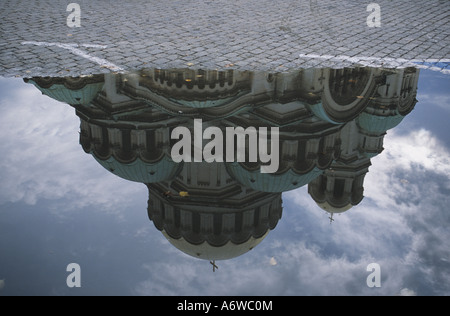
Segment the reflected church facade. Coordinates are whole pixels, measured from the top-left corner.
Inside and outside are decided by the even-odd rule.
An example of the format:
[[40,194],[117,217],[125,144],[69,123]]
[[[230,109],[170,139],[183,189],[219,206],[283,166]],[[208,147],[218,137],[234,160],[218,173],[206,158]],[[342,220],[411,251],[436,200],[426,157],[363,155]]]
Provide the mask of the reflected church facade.
[[[282,217],[282,193],[307,185],[309,194],[319,207],[332,215],[344,212],[362,202],[364,195],[364,179],[371,164],[370,160],[383,151],[383,140],[387,131],[397,126],[415,108],[419,70],[410,68],[397,70],[369,68],[346,69],[306,69],[288,73],[266,73],[180,69],[146,69],[134,73],[98,75],[79,78],[33,78],[25,80],[36,86],[44,94],[74,107],[80,120],[80,143],[84,151],[92,156],[106,170],[124,179],[145,184],[149,191],[148,216],[158,230],[178,249],[193,257],[213,261],[235,258],[253,249],[275,228]],[[275,173],[262,173],[260,168],[266,164],[260,161],[252,162],[187,162],[175,163],[170,154],[176,141],[171,136],[174,129],[182,125],[194,133],[194,119],[203,119],[203,128],[216,127],[224,132],[231,127],[275,127],[279,129],[279,167]],[[248,158],[252,145],[247,139],[245,149]]]

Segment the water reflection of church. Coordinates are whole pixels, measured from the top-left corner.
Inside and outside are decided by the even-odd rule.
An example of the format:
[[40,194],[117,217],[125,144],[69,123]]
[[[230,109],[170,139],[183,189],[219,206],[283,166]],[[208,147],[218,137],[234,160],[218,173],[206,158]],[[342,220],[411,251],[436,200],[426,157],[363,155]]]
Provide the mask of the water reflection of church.
[[[356,68],[352,69],[312,69],[280,74],[227,71],[179,70],[143,70],[137,73],[100,75],[77,78],[35,78],[27,80],[48,96],[73,106],[81,121],[80,143],[86,153],[90,154],[108,171],[124,179],[146,184],[149,192],[148,215],[154,224],[175,247],[194,257],[214,261],[234,258],[254,248],[275,228],[282,215],[282,193],[307,185],[309,194],[322,209],[332,214],[344,212],[363,201],[364,179],[371,164],[369,160],[383,151],[383,139],[387,130],[394,128],[415,107],[419,71],[415,69],[390,70],[384,69]],[[181,125],[193,130],[193,119],[203,119],[204,127],[215,126],[223,129],[236,126],[280,127],[280,167],[275,174],[260,173],[261,163],[175,163],[171,158],[171,131]]]

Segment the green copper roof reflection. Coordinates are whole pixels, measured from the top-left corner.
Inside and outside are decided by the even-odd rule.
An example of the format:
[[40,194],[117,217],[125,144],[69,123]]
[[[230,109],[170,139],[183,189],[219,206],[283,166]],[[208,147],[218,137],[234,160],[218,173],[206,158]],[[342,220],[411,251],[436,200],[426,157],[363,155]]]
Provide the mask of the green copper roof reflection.
[[102,160],[96,157],[95,154],[92,154],[99,164],[112,173],[124,179],[141,183],[156,183],[169,180],[176,176],[181,169],[183,165],[174,162],[166,156],[158,162],[153,164],[144,162],[138,157],[134,162],[128,164],[120,163],[113,156],[106,160]]
[[404,118],[405,117],[399,114],[388,116],[379,116],[374,114],[370,114],[366,112],[362,112],[357,119],[358,125],[363,129],[369,132],[380,134],[382,134],[391,129],[399,125]]
[[238,181],[243,185],[258,191],[274,193],[278,193],[290,191],[301,187],[307,184],[321,175],[323,171],[316,167],[309,172],[303,175],[297,174],[293,171],[291,169],[282,174],[265,174],[260,172],[260,170],[252,171],[248,171],[238,163],[230,163],[226,165],[229,173]]
[[367,151],[363,153],[365,157],[371,159],[377,156],[378,154],[379,156],[379,152],[367,152]]
[[181,99],[169,98],[170,101],[187,107],[196,108],[208,108],[222,106],[232,102],[237,99],[243,95],[247,94],[245,93],[241,93],[239,94],[240,95],[223,98],[218,99],[202,100],[185,100]]
[[325,121],[336,125],[337,124],[343,124],[341,123],[336,122],[332,120],[331,120],[325,111],[325,110],[321,101],[319,103],[312,105],[308,105],[308,107],[313,114],[319,118]]
[[220,106],[227,103],[229,101],[227,100],[216,100],[196,101],[188,101],[184,100],[170,99],[170,101],[189,107],[194,108],[208,108],[213,107]]
[[88,105],[94,100],[98,93],[102,91],[104,84],[103,82],[97,83],[88,84],[84,87],[78,90],[72,90],[67,88],[61,84],[55,84],[48,88],[43,88],[38,85],[32,80],[29,81],[38,88],[43,94],[61,102],[73,105],[75,104]]

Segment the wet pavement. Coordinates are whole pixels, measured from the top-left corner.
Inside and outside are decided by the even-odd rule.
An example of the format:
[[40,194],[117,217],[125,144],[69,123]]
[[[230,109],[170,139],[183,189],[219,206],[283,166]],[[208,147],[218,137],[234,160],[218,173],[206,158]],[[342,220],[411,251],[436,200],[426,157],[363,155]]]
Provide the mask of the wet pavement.
[[0,39],[0,75],[8,77],[15,76],[72,76],[151,67],[167,68],[228,69],[281,72],[300,68],[323,67],[347,67],[356,65],[395,68],[410,66],[412,62],[421,64],[423,68],[433,67],[439,70],[448,71],[449,48],[449,18],[450,6],[448,1],[388,1],[382,0],[377,2],[380,7],[380,27],[370,27],[367,19],[372,13],[367,11],[368,3],[359,1],[314,0],[306,1],[284,1],[275,3],[267,0],[229,1],[154,1],[132,0],[128,2],[99,0],[77,2],[80,6],[80,27],[69,27],[67,21],[70,12],[66,11],[69,1],[35,1],[3,0],[0,5],[1,34]]

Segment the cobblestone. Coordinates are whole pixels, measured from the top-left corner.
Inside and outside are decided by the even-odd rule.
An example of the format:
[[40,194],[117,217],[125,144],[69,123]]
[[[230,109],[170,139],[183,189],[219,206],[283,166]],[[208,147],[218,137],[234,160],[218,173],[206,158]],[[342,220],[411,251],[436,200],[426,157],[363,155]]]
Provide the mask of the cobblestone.
[[[70,74],[86,74],[112,70],[101,66],[99,60],[112,64],[123,70],[132,70],[142,66],[163,68],[172,67],[215,68],[230,67],[234,69],[247,70],[287,71],[294,68],[316,67],[339,67],[357,65],[367,57],[375,57],[385,61],[391,58],[401,58],[409,60],[443,60],[439,67],[448,72],[450,37],[450,1],[432,0],[426,2],[417,0],[373,0],[381,5],[381,28],[368,28],[366,21],[369,14],[366,10],[368,2],[349,0],[286,0],[282,1],[264,0],[206,0],[202,1],[184,0],[129,0],[125,2],[116,0],[38,0],[34,1],[16,0],[2,0],[0,4],[0,76],[59,75],[66,69],[70,69]],[[70,2],[80,3],[81,11],[81,28],[69,28],[66,24],[67,15],[66,8]],[[66,47],[38,45],[38,42],[80,45],[71,50]],[[82,47],[84,43],[102,47]],[[350,56],[352,60],[346,60],[341,56]],[[395,64],[410,65],[404,61]]]

